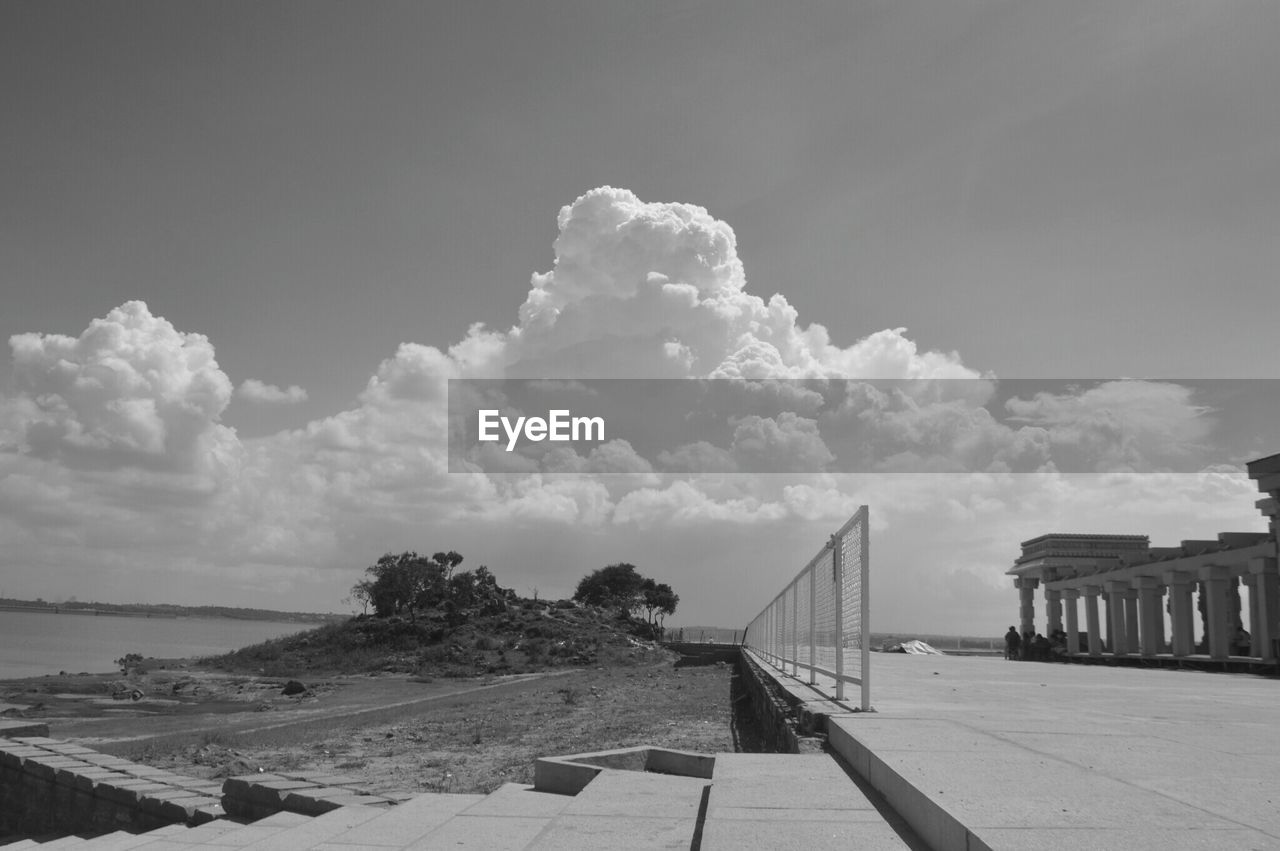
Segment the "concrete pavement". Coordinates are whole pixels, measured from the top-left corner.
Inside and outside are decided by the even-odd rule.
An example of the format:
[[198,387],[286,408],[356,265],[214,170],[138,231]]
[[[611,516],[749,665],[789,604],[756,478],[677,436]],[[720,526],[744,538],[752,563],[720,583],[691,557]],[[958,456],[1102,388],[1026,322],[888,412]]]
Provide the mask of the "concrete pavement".
[[1032,851],[1039,849],[1280,849],[1280,726],[1274,722],[1280,681],[1249,675],[1176,670],[1013,662],[992,658],[874,654],[871,669],[873,713],[836,715],[829,718],[831,744],[936,849]]

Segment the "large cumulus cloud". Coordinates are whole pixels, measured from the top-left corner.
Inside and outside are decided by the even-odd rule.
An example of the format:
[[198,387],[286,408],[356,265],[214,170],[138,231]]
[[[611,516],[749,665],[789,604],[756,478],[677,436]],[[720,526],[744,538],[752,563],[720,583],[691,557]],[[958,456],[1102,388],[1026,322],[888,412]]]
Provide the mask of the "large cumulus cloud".
[[826,328],[816,323],[804,325],[782,293],[765,299],[750,292],[732,228],[701,207],[679,203],[645,203],[627,190],[603,187],[587,193],[560,210],[553,269],[534,275],[517,324],[504,333],[475,326],[449,353],[468,377],[496,376],[805,378],[814,377],[948,378],[977,377],[954,353],[920,352],[902,328],[882,330],[843,348],[833,344]]
[[26,333],[12,337],[13,371],[20,398],[11,405],[10,424],[31,456],[58,460],[73,468],[110,468],[126,466],[173,472],[209,473],[235,449],[234,434],[218,421],[231,398],[232,384],[217,364],[212,344],[202,334],[178,332],[167,320],[152,315],[143,302],[131,301],[92,321],[78,338],[52,334]]
[[[350,583],[352,569],[387,549],[482,545],[513,556],[500,570],[523,570],[530,580],[570,588],[582,565],[527,558],[532,551],[562,551],[568,535],[600,558],[642,560],[618,542],[659,554],[704,552],[701,570],[742,569],[745,589],[802,566],[789,560],[798,542],[818,541],[862,502],[873,502],[877,534],[902,518],[926,516],[938,559],[960,530],[984,529],[996,517],[1028,520],[1005,536],[1039,534],[1047,517],[1072,528],[1123,484],[1078,486],[1052,474],[1031,483],[1003,471],[1042,464],[1051,447],[1103,441],[1114,399],[1036,398],[1017,408],[1018,429],[992,423],[984,381],[920,382],[898,398],[851,397],[835,416],[859,419],[880,436],[912,435],[911,443],[992,473],[983,477],[841,477],[822,472],[831,458],[808,413],[739,421],[732,446],[691,445],[653,459],[641,458],[627,441],[613,440],[585,456],[556,451],[508,476],[448,472],[447,379],[501,377],[982,378],[955,353],[924,350],[900,328],[883,329],[840,347],[820,323],[805,324],[783,295],[753,295],[730,227],[699,206],[645,203],[626,190],[605,187],[587,193],[560,211],[553,268],[537,274],[506,331],[473,326],[451,346],[404,343],[380,364],[350,408],[279,434],[243,441],[220,420],[234,393],[209,341],[130,302],[91,322],[79,337],[23,333],[11,339],[16,392],[0,402],[0,524],[11,547],[5,564],[64,564],[74,559],[231,576],[244,587],[294,588],[302,577]],[[1153,392],[1148,415],[1132,414],[1149,441],[1199,439],[1191,399]],[[753,454],[790,458],[807,476],[731,476]],[[1010,553],[988,542],[950,566],[1000,576]],[[1134,492],[1176,500],[1178,517],[1192,515],[1192,486],[1144,479]],[[904,565],[897,580],[906,596],[930,567],[927,561]],[[245,399],[289,397],[251,379],[240,384]],[[1218,496],[1241,496],[1238,471],[1215,479]],[[896,460],[912,469],[940,462],[927,458]],[[1116,458],[1131,460],[1142,447],[1130,444]],[[1182,425],[1169,433],[1158,429],[1171,416]],[[773,529],[768,543],[747,536]],[[773,561],[750,551],[769,547]],[[722,616],[708,598],[708,617]]]

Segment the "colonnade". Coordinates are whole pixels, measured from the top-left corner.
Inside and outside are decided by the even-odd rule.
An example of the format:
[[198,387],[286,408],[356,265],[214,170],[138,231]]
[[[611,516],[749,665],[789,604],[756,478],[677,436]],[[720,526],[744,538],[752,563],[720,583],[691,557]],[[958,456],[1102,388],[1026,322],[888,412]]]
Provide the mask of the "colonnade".
[[[1045,635],[1065,631],[1067,653],[1101,656],[1105,651],[1117,656],[1153,657],[1165,654],[1180,657],[1196,655],[1195,620],[1200,613],[1210,659],[1226,660],[1233,652],[1232,642],[1243,621],[1238,583],[1248,590],[1249,656],[1268,662],[1276,661],[1275,640],[1280,637],[1280,575],[1275,557],[1250,557],[1247,561],[1224,564],[1202,564],[1203,558],[1184,568],[1176,560],[1167,564],[1151,563],[1088,575],[1059,577],[1055,569],[1044,577],[1019,575],[1013,580],[1020,593],[1021,633],[1036,632],[1036,591],[1043,587]],[[1084,630],[1080,629],[1078,601],[1084,599]],[[1166,637],[1164,611],[1169,613],[1170,634]],[[1082,648],[1081,632],[1087,637]]]

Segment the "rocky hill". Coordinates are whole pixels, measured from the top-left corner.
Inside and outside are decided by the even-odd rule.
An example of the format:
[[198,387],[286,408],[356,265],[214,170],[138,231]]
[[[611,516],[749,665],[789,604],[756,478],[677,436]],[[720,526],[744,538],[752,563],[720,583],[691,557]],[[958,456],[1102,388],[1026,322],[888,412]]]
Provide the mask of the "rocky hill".
[[255,645],[218,657],[202,660],[202,666],[273,677],[371,672],[413,673],[422,676],[463,676],[520,673],[562,666],[574,667],[638,663],[664,654],[651,639],[651,628],[643,621],[621,616],[616,608],[585,607],[568,600],[551,602],[512,598],[499,611],[469,612],[426,610],[412,616],[379,617],[360,615],[345,621]]

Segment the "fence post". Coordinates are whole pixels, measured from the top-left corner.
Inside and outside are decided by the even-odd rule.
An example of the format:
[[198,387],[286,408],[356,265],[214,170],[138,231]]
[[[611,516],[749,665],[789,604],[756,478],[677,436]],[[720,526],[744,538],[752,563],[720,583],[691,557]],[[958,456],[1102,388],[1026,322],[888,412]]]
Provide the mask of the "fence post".
[[779,598],[779,643],[780,669],[785,675],[786,671],[787,651],[786,645],[787,621],[786,600],[787,594],[785,587]]
[[800,677],[800,646],[798,637],[800,630],[800,607],[799,603],[800,587],[793,582],[787,592],[791,596],[791,677]]
[[834,534],[829,541],[833,552],[833,574],[835,613],[835,660],[836,682],[836,700],[843,700],[845,689],[844,677],[843,618],[843,563],[842,538]]
[[811,566],[808,570],[810,590],[809,601],[809,633],[808,637],[809,647],[809,684],[816,684],[816,599],[816,583],[815,579],[816,569]]
[[860,586],[861,612],[860,616],[861,648],[861,707],[863,711],[870,711],[870,636],[868,627],[870,622],[869,551],[869,507],[864,505],[860,511],[862,518],[860,526]]

